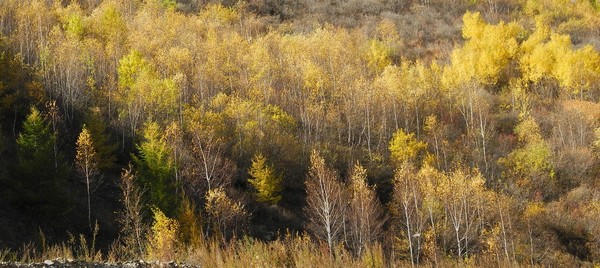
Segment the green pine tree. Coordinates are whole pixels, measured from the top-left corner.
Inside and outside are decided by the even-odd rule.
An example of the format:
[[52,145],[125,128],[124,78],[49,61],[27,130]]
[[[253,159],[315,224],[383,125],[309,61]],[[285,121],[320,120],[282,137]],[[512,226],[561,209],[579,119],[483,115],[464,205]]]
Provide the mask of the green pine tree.
[[132,157],[138,173],[138,180],[142,188],[146,189],[146,197],[151,205],[155,206],[169,216],[173,218],[178,207],[178,200],[176,192],[175,175],[175,166],[170,154],[170,149],[165,139],[162,137],[160,128],[157,123],[152,122],[146,124],[143,134],[144,141],[137,146],[139,154]]
[[55,136],[51,131],[49,125],[43,118],[39,111],[35,108],[31,108],[31,111],[23,125],[23,129],[16,140],[17,146],[18,163],[15,168],[13,177],[8,181],[11,189],[7,194],[10,200],[30,211],[43,217],[55,217],[59,214],[68,212],[68,197],[66,183],[66,174],[68,174],[68,170],[60,155],[56,156],[58,161],[55,162],[54,146]]

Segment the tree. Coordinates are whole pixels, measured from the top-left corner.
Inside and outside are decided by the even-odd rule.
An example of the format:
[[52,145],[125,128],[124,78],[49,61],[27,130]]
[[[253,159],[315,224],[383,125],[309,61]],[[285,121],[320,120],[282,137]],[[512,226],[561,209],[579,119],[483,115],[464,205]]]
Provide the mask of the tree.
[[587,92],[600,82],[600,55],[596,49],[591,45],[586,45],[576,50],[569,34],[559,34],[552,32],[548,25],[547,17],[539,15],[536,19],[536,29],[522,45],[523,55],[520,60],[523,76],[530,81],[537,83],[543,78],[550,77],[555,79],[564,88],[566,95],[575,95],[579,94],[580,99],[584,100],[584,92]]
[[348,227],[349,225],[348,240],[349,246],[357,256],[361,256],[366,248],[375,243],[382,233],[385,220],[382,208],[380,203],[376,196],[374,187],[369,186],[367,182],[367,170],[357,162],[352,168],[350,174],[350,183],[349,187],[350,197],[350,202],[348,208]]
[[223,188],[217,188],[207,191],[205,209],[210,217],[211,225],[213,228],[216,235],[226,240],[237,235],[244,228],[249,216],[244,207],[240,202],[236,202],[229,197]]
[[166,121],[174,116],[177,108],[176,104],[179,92],[177,85],[173,79],[160,79],[159,74],[155,69],[153,65],[144,58],[143,54],[136,50],[132,50],[129,54],[123,57],[119,62],[118,72],[119,78],[119,90],[117,94],[121,107],[119,111],[121,118],[127,121],[131,132],[131,136],[135,136],[138,125],[151,115],[150,119],[159,122]]
[[592,144],[592,148],[593,148],[598,158],[600,159],[600,127],[599,127],[594,130],[594,138],[595,138]]
[[390,143],[389,148],[391,155],[392,160],[400,164],[401,163],[409,161],[418,161],[418,156],[426,149],[427,145],[423,142],[416,139],[414,133],[407,133],[400,129],[393,135],[392,141],[391,139]]
[[93,147],[96,153],[98,162],[97,166],[99,170],[109,170],[114,167],[117,158],[114,153],[117,148],[117,144],[112,142],[106,127],[105,123],[101,117],[99,108],[95,108],[88,113],[85,119],[85,124],[88,131],[93,142]]
[[0,111],[1,115],[0,119],[3,126],[7,127],[11,126],[13,136],[17,135],[16,131],[17,123],[25,119],[29,112],[29,105],[42,102],[44,95],[42,84],[33,77],[33,70],[24,64],[21,57],[13,55],[5,44],[4,39],[0,39]]
[[515,127],[514,131],[517,136],[520,146],[516,148],[505,157],[499,159],[498,161],[505,169],[501,176],[505,179],[510,191],[521,197],[538,199],[554,196],[556,193],[557,182],[554,173],[554,165],[552,161],[552,152],[550,147],[547,142],[543,139],[539,125],[533,117],[526,117]]
[[[23,125],[23,130],[19,135],[17,140],[18,152],[21,164],[35,168],[54,169],[54,153],[53,148],[55,137],[51,132],[48,123],[43,118],[40,112],[34,107],[32,107],[28,116]],[[35,170],[35,172],[39,172],[41,170]]]
[[188,189],[192,192],[192,196],[196,198],[203,198],[206,192],[219,187],[226,188],[232,183],[233,177],[237,169],[234,163],[223,155],[222,151],[224,146],[221,141],[216,135],[215,130],[210,127],[206,127],[199,123],[194,123],[191,128],[192,134],[191,142],[190,161],[186,164],[185,179],[189,185]]
[[84,13],[79,5],[74,2],[65,7],[57,5],[55,9],[58,21],[63,27],[56,27],[46,35],[48,40],[39,43],[40,48],[40,68],[45,86],[52,97],[58,100],[57,104],[61,107],[62,112],[65,122],[72,124],[75,119],[75,112],[80,109],[89,105],[93,86],[95,67],[93,53],[97,43],[91,39],[85,38],[87,31]]
[[[76,157],[75,162],[79,175],[83,178],[86,185],[87,191],[88,224],[92,231],[91,218],[91,194],[101,182],[101,180],[97,180],[97,176],[99,173],[97,153],[94,147],[94,143],[88,130],[85,125],[84,125],[76,144]],[[89,189],[93,187],[95,189]]]
[[159,209],[153,206],[152,211],[154,220],[149,237],[148,254],[151,259],[162,261],[170,261],[175,259],[178,248],[179,224],[176,220],[168,217]]
[[282,186],[282,178],[275,174],[274,168],[266,163],[266,158],[261,154],[257,154],[252,160],[252,164],[248,172],[251,177],[248,181],[254,188],[256,192],[255,194],[257,201],[273,204],[277,204],[281,198],[280,194]]
[[180,234],[182,242],[189,246],[194,247],[199,247],[204,239],[202,224],[202,218],[194,202],[188,198],[184,197],[181,206],[180,206],[177,219],[180,225]]
[[370,40],[369,45],[367,51],[364,56],[368,66],[370,70],[374,73],[379,73],[383,71],[385,67],[391,64],[390,55],[392,51],[391,47],[388,46],[384,43],[380,41],[376,40]]
[[554,75],[565,89],[567,94],[579,94],[581,100],[584,100],[584,92],[588,91],[600,82],[600,55],[596,49],[591,45],[588,44],[584,47],[576,50],[572,50],[565,53],[561,53],[559,58],[557,60]]
[[54,153],[53,146],[55,137],[51,132],[50,128],[47,122],[43,119],[41,114],[36,108],[32,107],[29,115],[23,125],[23,130],[19,135],[17,139],[17,154],[19,161],[15,168],[16,174],[10,182],[12,190],[8,197],[12,199],[18,204],[24,207],[34,213],[38,213],[42,218],[51,217],[55,217],[69,210],[68,196],[65,190],[65,176],[67,172],[66,168],[63,162],[59,160],[59,165],[55,167],[54,162]]
[[305,183],[307,191],[305,212],[309,223],[308,227],[315,236],[326,241],[328,245],[330,255],[333,256],[334,245],[336,246],[342,234],[346,209],[345,198],[342,184],[338,181],[338,176],[334,170],[325,165],[325,161],[316,150],[313,150],[310,157],[310,164],[308,177]]
[[397,225],[403,227],[399,238],[404,240],[408,247],[408,252],[410,256],[412,266],[419,265],[422,247],[422,242],[426,221],[426,215],[423,208],[423,195],[421,187],[417,177],[418,175],[415,167],[410,162],[403,162],[397,169],[394,178],[394,187],[392,204],[390,206],[392,214]]
[[448,240],[455,244],[455,251],[459,259],[471,255],[474,247],[477,243],[483,227],[484,219],[484,207],[487,203],[484,193],[485,193],[484,179],[478,171],[471,171],[463,167],[459,168],[446,176],[440,183],[440,200],[444,206],[444,211],[447,215],[446,218],[450,223],[450,227],[455,238]]
[[[56,101],[50,101],[45,104],[46,111],[45,114],[46,119],[50,121],[51,129],[54,136],[59,136],[59,124],[62,123],[62,118],[59,107],[57,106]],[[55,167],[58,167],[59,142],[55,139],[53,143],[54,155],[54,161]]]
[[143,220],[144,217],[142,209],[143,204],[142,197],[144,191],[137,186],[135,175],[131,164],[130,163],[128,168],[123,170],[121,174],[121,179],[119,183],[121,194],[121,202],[123,206],[122,213],[119,214],[118,221],[120,223],[121,227],[119,235],[123,247],[125,247],[124,254],[130,254],[129,259],[141,258],[145,250],[145,235],[148,229]]
[[150,204],[155,206],[168,215],[173,215],[178,207],[178,197],[176,194],[175,175],[174,166],[170,152],[169,146],[166,142],[157,123],[148,122],[143,132],[144,141],[137,146],[139,154],[132,157],[138,171],[138,180],[141,186],[148,190],[147,197]]
[[444,69],[443,81],[446,86],[453,87],[466,82],[474,82],[482,84],[496,84],[499,80],[517,54],[519,46],[517,42],[518,35],[521,30],[521,26],[514,22],[507,24],[501,22],[495,25],[486,24],[481,17],[479,13],[466,12],[463,17],[463,22],[462,35],[466,40],[464,47],[456,49],[452,52],[452,65]]

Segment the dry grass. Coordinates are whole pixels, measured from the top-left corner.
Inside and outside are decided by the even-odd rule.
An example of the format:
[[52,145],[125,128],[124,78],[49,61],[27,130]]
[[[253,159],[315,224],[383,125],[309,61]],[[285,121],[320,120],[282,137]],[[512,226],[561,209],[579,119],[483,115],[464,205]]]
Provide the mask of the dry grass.
[[85,236],[81,234],[77,236],[70,234],[68,241],[50,245],[47,244],[45,234],[40,231],[39,236],[40,244],[27,243],[17,250],[4,249],[0,249],[0,262],[36,263],[42,262],[45,260],[76,260],[88,262],[99,262],[105,259],[101,251],[95,248],[96,238],[99,228],[96,223],[90,242]]
[[[341,267],[345,268],[374,267],[411,267],[410,260],[402,259],[391,260],[384,253],[384,248],[378,243],[365,249],[365,253],[357,258],[341,246],[333,250],[335,255],[331,256],[326,244],[315,241],[306,235],[294,235],[288,234],[284,238],[269,242],[261,241],[251,238],[234,239],[228,242],[215,239],[204,240],[194,246],[180,245],[181,250],[178,251],[174,261],[200,267],[238,267],[242,268],[253,267]],[[103,254],[88,243],[86,239],[80,235],[77,240],[73,235],[67,242],[49,246],[28,244],[16,251],[0,250],[0,262],[39,263],[45,260],[72,260],[86,262],[103,262],[114,263],[132,261],[128,259],[122,259],[122,252],[111,250],[107,254]],[[431,260],[420,263],[419,267],[462,267],[466,266],[475,267],[495,266],[504,267],[519,267],[517,263],[500,263],[494,258],[472,258],[461,261],[451,258],[442,257],[435,262]]]

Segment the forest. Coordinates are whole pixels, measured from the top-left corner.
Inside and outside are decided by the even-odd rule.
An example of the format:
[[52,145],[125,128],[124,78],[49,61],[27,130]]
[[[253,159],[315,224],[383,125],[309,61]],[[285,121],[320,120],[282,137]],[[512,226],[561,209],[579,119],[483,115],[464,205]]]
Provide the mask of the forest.
[[600,265],[600,0],[35,0],[0,0],[0,262],[30,263],[53,259],[111,262],[142,260],[159,263],[174,262],[206,267],[394,267],[515,266],[588,267]]

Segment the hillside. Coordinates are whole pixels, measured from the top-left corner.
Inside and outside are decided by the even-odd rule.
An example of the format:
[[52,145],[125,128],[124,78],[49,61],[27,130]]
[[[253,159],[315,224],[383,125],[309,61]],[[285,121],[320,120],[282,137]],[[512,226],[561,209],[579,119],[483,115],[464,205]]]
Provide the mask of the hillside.
[[600,2],[583,0],[412,0],[251,0],[247,1],[103,0],[2,0],[0,8],[0,261],[41,262],[47,259],[72,259],[90,262],[146,260],[205,266],[446,266],[453,265],[494,266],[592,266],[600,262]]

